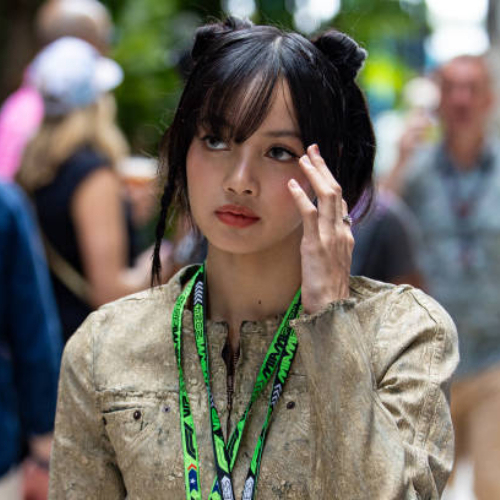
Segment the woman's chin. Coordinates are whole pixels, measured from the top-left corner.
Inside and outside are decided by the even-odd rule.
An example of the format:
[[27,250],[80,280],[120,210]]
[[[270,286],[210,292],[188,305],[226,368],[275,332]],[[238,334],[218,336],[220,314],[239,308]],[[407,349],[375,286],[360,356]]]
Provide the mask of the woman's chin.
[[249,255],[259,253],[261,253],[264,249],[255,244],[256,243],[239,241],[238,242],[232,241],[209,241],[209,250],[215,251],[221,253],[236,255]]

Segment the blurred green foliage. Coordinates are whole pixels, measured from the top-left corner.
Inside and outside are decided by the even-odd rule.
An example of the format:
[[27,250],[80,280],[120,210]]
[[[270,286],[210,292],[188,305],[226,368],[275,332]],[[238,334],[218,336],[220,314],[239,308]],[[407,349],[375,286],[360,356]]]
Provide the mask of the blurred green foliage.
[[401,92],[406,82],[424,69],[425,59],[423,41],[429,32],[426,16],[426,8],[424,0],[343,0],[343,7],[334,21],[335,27],[349,34],[368,50],[369,54],[364,70],[361,74],[360,81],[368,94],[373,113],[389,108],[399,107],[401,103]]
[[372,43],[385,38],[405,38],[413,35],[420,30],[423,22],[425,23],[425,5],[423,1],[407,0],[342,0],[342,8],[334,22],[335,26],[347,32],[356,39],[368,43]]
[[113,15],[115,22],[115,39],[111,56],[123,66],[125,73],[124,82],[116,91],[120,124],[129,138],[134,152],[149,155],[156,155],[156,145],[164,127],[169,118],[169,112],[175,104],[180,83],[180,79],[171,57],[180,42],[174,25],[182,11],[180,5],[174,1],[143,0],[139,2],[135,0],[110,1],[107,4]]

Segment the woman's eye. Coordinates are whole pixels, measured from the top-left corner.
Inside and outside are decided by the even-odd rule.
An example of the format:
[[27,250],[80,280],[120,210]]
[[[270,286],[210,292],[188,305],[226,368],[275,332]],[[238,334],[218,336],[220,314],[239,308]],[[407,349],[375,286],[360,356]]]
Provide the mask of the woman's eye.
[[216,137],[206,135],[208,136],[203,137],[202,140],[210,150],[223,150],[228,148],[227,144],[223,141]]
[[288,161],[295,158],[299,157],[294,153],[285,148],[281,147],[274,147],[269,150],[269,151],[268,155],[273,159],[281,161]]

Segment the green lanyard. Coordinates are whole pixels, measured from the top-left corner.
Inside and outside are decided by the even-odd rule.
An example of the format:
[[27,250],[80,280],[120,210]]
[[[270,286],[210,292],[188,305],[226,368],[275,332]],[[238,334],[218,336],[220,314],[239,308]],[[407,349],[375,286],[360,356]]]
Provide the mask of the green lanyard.
[[172,326],[174,346],[179,372],[179,391],[181,435],[184,458],[186,496],[187,500],[201,500],[201,491],[198,462],[199,457],[194,424],[183,374],[181,358],[182,318],[184,307],[194,288],[193,305],[194,326],[197,349],[206,386],[210,411],[216,477],[208,500],[234,500],[234,492],[232,483],[231,472],[236,461],[242,437],[252,405],[258,398],[266,386],[274,372],[276,372],[269,400],[266,418],[256,445],[243,490],[242,500],[254,500],[265,441],[274,408],[280,397],[298,346],[297,339],[294,331],[289,325],[289,321],[297,317],[301,309],[300,289],[296,294],[283,319],[273,339],[257,376],[250,400],[243,415],[237,424],[226,447],[219,418],[211,392],[208,353],[208,345],[205,326],[206,319],[205,267],[202,264],[178,298],[172,316]]

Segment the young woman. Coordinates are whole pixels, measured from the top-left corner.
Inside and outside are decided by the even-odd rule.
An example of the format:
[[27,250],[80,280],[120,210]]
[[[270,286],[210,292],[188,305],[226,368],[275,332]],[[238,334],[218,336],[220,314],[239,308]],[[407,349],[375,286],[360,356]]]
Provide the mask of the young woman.
[[[297,34],[229,19],[225,23],[208,25],[198,31],[192,53],[195,63],[161,152],[169,173],[162,201],[162,220],[158,228],[158,249],[170,206],[188,213],[209,242],[207,262],[181,270],[167,285],[109,304],[92,315],[68,344],[63,361],[51,475],[51,498],[154,499],[364,499],[439,498],[452,465],[453,439],[447,396],[448,382],[458,360],[455,328],[437,302],[409,286],[396,287],[348,275],[353,244],[348,214],[371,184],[374,139],[365,102],[354,79],[366,54],[348,36],[332,31],[312,42]],[[154,262],[158,272],[158,250]]]

